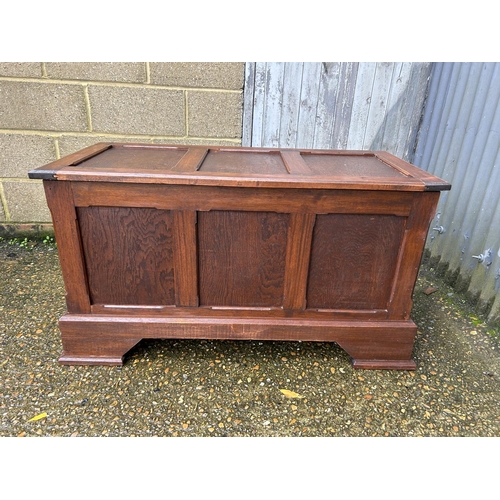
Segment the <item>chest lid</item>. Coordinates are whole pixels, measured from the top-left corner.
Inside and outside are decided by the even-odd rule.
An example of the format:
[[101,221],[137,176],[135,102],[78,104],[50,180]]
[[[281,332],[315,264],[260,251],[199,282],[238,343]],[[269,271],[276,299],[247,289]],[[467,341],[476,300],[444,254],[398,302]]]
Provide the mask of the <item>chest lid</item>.
[[171,184],[241,187],[341,189],[420,191],[438,191],[452,188],[447,182],[386,152],[373,151],[318,150],[271,148],[253,148],[210,146],[99,143],[29,172],[29,177],[33,179],[55,180]]

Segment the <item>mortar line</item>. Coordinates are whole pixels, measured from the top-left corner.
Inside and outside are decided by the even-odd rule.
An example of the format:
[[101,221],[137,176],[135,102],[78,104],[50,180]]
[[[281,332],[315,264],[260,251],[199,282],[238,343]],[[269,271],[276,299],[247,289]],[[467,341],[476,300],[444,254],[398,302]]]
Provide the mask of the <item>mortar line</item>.
[[41,64],[41,68],[42,78],[48,78],[47,76],[46,63],[43,62],[39,64]]
[[3,185],[3,182],[0,182],[0,201],[2,205],[5,218],[5,222],[11,222],[10,212],[9,212],[6,198]]
[[150,63],[148,62],[145,63],[146,73],[146,81],[145,83],[149,85],[151,83],[150,76]]
[[188,109],[188,93],[186,90],[184,93],[185,118],[185,135],[188,136],[189,136],[189,128]]
[[60,153],[59,142],[57,137],[55,137],[54,140],[54,144],[56,156],[56,159],[60,159],[61,157]]
[[22,177],[0,177],[0,182],[13,182],[20,183],[18,182],[25,183],[31,183],[35,184],[43,182],[42,180],[38,179],[29,179],[27,176],[26,178]]
[[92,80],[77,80],[55,79],[10,77],[0,76],[0,81],[25,82],[32,83],[55,84],[80,85],[80,86],[93,85],[97,85],[111,87],[128,87],[137,88],[137,87],[179,91],[190,91],[211,92],[222,93],[243,94],[243,89],[228,89],[201,87],[172,86],[160,85],[147,85],[143,82],[115,82]]
[[92,123],[91,112],[90,101],[88,91],[88,85],[84,85],[83,89],[84,91],[84,95],[85,105],[87,117],[87,122],[88,132],[92,132]]
[[78,137],[82,138],[103,137],[116,138],[145,139],[153,141],[157,139],[176,140],[197,140],[206,141],[217,140],[237,143],[241,141],[241,138],[220,137],[209,137],[189,136],[186,134],[182,136],[151,136],[150,134],[144,135],[126,133],[120,134],[116,133],[100,132],[96,131],[88,132],[56,131],[33,130],[21,129],[0,129],[0,134],[37,135],[55,139],[59,139],[67,137]]

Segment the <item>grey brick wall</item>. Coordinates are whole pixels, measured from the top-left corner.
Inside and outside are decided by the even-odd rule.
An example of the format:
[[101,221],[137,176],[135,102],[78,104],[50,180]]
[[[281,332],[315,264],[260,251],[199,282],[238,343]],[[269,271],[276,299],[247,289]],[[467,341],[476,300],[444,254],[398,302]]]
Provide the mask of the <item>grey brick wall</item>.
[[229,137],[230,138],[241,138],[241,118],[232,111],[240,105],[239,95],[222,92],[213,92],[187,91],[189,133],[196,136],[201,136],[219,138]]
[[7,62],[0,62],[0,75],[4,76],[19,77],[23,77],[40,78],[42,75],[42,67],[41,63],[33,63]]
[[80,63],[62,62],[60,63],[45,63],[46,74],[48,78],[53,79],[73,80],[94,81],[127,82],[142,83],[147,83],[147,78],[146,63]]
[[59,84],[18,81],[10,81],[2,80],[0,84],[0,122],[2,129],[53,131],[85,132],[87,128],[87,122],[85,98],[81,86],[69,84]]
[[48,63],[32,62],[0,62],[0,233],[12,234],[15,227],[37,227],[50,222],[50,214],[47,208],[41,182],[27,179],[28,171],[97,142],[140,142],[153,143],[241,145],[244,72],[244,63],[203,62],[199,63],[133,62],[129,63],[57,62]]
[[101,133],[105,132],[144,135],[169,136],[181,137],[185,135],[186,128],[184,104],[185,98],[183,91],[166,89],[138,87],[125,87],[90,85],[88,89],[90,108],[92,112],[92,130]]
[[241,63],[150,63],[150,74],[151,82],[155,84],[180,87],[199,88],[230,89],[239,90],[242,88],[242,70]]

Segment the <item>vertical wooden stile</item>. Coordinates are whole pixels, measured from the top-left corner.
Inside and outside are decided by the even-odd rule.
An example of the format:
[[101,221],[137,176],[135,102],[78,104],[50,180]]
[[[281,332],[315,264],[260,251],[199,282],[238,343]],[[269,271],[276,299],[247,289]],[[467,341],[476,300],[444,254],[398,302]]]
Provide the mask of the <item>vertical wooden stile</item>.
[[54,181],[44,181],[44,187],[47,201],[53,221],[59,256],[66,292],[66,300],[68,312],[78,314],[90,314],[90,301],[87,278],[76,211],[74,205],[71,183],[65,183]]
[[173,237],[175,300],[176,306],[197,307],[199,302],[198,298],[197,251],[196,225],[197,215],[196,211],[174,211]]
[[412,305],[412,293],[418,273],[422,255],[422,249],[425,243],[430,223],[434,215],[439,197],[439,192],[427,192],[415,196],[411,213],[408,219],[404,238],[402,244],[398,264],[391,295],[390,303],[388,308],[389,312],[389,319],[409,319]]
[[306,295],[309,264],[312,240],[313,230],[316,218],[315,214],[296,213],[291,215],[290,224],[288,234],[286,256],[286,262],[284,284],[284,295],[283,308],[286,310],[304,310],[306,306]]
[[[197,217],[197,211],[174,211],[174,268],[175,298],[176,306],[197,307],[199,303],[198,290],[197,251],[196,225]],[[196,147],[190,147],[186,153],[176,165],[172,169],[173,172],[194,172],[198,170],[203,162],[208,152],[208,148]]]

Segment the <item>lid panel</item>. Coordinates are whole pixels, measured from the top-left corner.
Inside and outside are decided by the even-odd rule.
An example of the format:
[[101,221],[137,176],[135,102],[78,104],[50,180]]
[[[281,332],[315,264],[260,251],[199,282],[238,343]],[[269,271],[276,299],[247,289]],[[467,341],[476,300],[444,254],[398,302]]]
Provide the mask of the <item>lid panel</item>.
[[309,167],[314,174],[323,176],[344,178],[347,180],[355,180],[359,178],[363,178],[372,177],[402,180],[408,177],[386,164],[380,161],[375,155],[353,156],[340,155],[318,154],[312,154],[302,153],[301,157]]
[[260,174],[267,175],[272,174],[287,175],[288,173],[279,152],[273,152],[225,151],[211,149],[205,159],[198,172],[249,174]]
[[450,190],[450,184],[388,153],[373,151],[315,150],[253,148],[210,146],[100,143],[29,172],[30,179],[97,182],[151,183],[176,185],[183,184],[206,186],[288,188],[386,190],[407,191]]
[[173,148],[158,149],[148,148],[116,148],[112,147],[90,158],[80,162],[73,162],[70,166],[78,167],[78,169],[86,169],[113,170],[140,172],[142,170],[147,170],[170,171],[175,166],[186,153],[187,149]]

